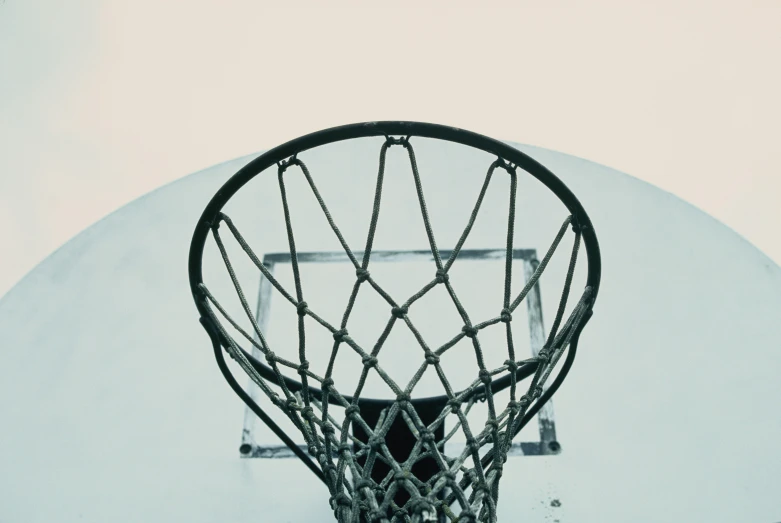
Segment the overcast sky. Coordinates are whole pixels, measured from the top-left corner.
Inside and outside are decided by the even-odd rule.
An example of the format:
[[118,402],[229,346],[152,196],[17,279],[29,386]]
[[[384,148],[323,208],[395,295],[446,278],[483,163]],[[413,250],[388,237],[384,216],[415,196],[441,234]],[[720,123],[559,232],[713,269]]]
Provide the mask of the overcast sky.
[[329,126],[375,119],[406,119],[451,124],[500,138],[551,148],[617,168],[680,196],[736,230],[780,263],[781,131],[781,1],[643,2],[461,2],[395,0],[387,2],[295,2],[296,8],[278,7],[284,2],[101,1],[0,0],[0,296],[58,246],[114,209],[170,181],[209,166]]

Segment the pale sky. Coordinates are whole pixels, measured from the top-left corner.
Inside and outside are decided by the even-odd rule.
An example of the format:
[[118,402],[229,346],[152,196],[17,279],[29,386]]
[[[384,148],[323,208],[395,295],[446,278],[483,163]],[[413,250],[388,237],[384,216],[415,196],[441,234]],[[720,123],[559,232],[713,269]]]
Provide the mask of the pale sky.
[[781,1],[643,2],[479,2],[410,1],[346,2],[269,2],[0,0],[0,296],[51,252],[86,227],[138,196],[187,174],[322,128],[365,120],[404,119],[449,124],[503,139],[550,148],[614,167],[680,196],[733,228],[780,263],[781,131]]

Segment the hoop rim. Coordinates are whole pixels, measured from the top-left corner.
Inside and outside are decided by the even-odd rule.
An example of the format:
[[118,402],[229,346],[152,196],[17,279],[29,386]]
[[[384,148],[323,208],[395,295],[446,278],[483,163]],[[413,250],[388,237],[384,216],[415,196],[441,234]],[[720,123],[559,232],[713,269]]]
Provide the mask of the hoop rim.
[[[591,288],[590,307],[595,303],[601,277],[601,258],[597,238],[590,218],[577,198],[564,183],[543,165],[511,145],[477,133],[454,127],[437,124],[405,121],[377,121],[351,124],[320,130],[286,142],[263,153],[235,173],[217,192],[208,203],[196,225],[189,251],[189,281],[195,303],[202,318],[208,318],[199,288],[203,281],[202,266],[203,254],[210,229],[226,204],[240,189],[256,176],[269,168],[299,153],[321,146],[346,140],[370,137],[409,136],[444,140],[475,148],[492,154],[522,169],[545,185],[567,208],[581,232],[586,252],[588,269],[586,286]],[[574,333],[568,356],[560,374],[545,394],[551,397],[568,371],[573,361],[580,332],[587,322],[583,321],[578,327],[578,332]],[[273,371],[244,351],[255,368],[264,375]],[[510,384],[510,375],[493,382],[492,387],[500,390]],[[359,404],[384,404],[393,401],[361,398]],[[441,401],[443,397],[414,398],[411,403]],[[292,378],[284,377],[285,382],[295,388],[303,388],[303,384]],[[316,387],[309,387],[313,394],[323,394]]]

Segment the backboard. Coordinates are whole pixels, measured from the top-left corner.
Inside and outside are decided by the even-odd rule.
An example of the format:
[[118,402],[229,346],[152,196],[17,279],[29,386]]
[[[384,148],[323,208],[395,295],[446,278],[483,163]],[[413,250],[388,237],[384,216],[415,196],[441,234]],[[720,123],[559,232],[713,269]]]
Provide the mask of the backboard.
[[[74,238],[42,263],[0,301],[0,416],[11,430],[0,433],[1,492],[0,519],[12,521],[182,520],[197,521],[333,521],[324,486],[252,417],[222,381],[192,303],[185,270],[192,227],[212,194],[252,156],[213,167],[160,189],[124,207]],[[515,455],[505,467],[499,521],[759,521],[781,520],[775,497],[779,489],[781,423],[772,415],[781,393],[777,341],[781,332],[781,269],[729,229],[673,196],[607,167],[537,147],[517,146],[562,178],[587,208],[600,238],[605,274],[595,314],[584,334],[573,370],[552,403],[519,436]],[[401,295],[433,275],[404,152],[389,151],[384,205],[392,212],[379,222],[375,249],[383,259],[371,271]],[[416,151],[434,227],[443,252],[455,244],[482,183],[490,156],[434,141],[419,140]],[[366,234],[374,177],[380,143],[376,147],[344,143],[303,156],[348,241],[359,246]],[[506,180],[496,180],[465,249],[470,255],[453,266],[452,279],[463,281],[463,300],[475,318],[495,314],[502,291],[500,250],[506,239]],[[299,252],[310,253],[301,268],[312,308],[348,293],[352,274],[324,221],[303,179],[290,178],[300,232]],[[257,179],[226,210],[282,283],[292,284],[281,204],[275,173]],[[536,180],[519,178],[514,289],[521,288],[568,213]],[[520,351],[533,354],[554,313],[567,265],[569,244],[565,240],[525,309],[513,320]],[[237,264],[237,270],[250,281],[247,292],[273,343],[284,345],[295,317],[248,265]],[[434,340],[456,321],[441,295],[431,297],[418,320]],[[215,249],[205,257],[205,270],[234,313],[241,306],[227,299],[232,288]],[[375,337],[377,303],[368,298],[356,310],[361,320],[350,335]],[[409,339],[392,339],[397,372],[404,372]],[[582,288],[585,274],[576,273],[574,288]]]

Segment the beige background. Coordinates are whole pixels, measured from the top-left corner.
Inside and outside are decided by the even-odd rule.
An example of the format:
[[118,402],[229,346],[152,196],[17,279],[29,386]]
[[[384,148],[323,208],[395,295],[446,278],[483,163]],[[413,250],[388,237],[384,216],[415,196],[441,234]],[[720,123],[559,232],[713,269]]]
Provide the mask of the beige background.
[[776,261],[781,261],[779,234],[781,90],[781,1],[642,2],[482,2],[478,9],[465,2],[395,0],[388,2],[289,2],[296,7],[280,8],[281,2],[213,2],[0,0],[0,295],[54,249],[109,212],[156,187],[197,170],[329,126],[373,119],[406,119],[446,123],[497,137],[559,150],[617,168],[678,195],[733,227]]

